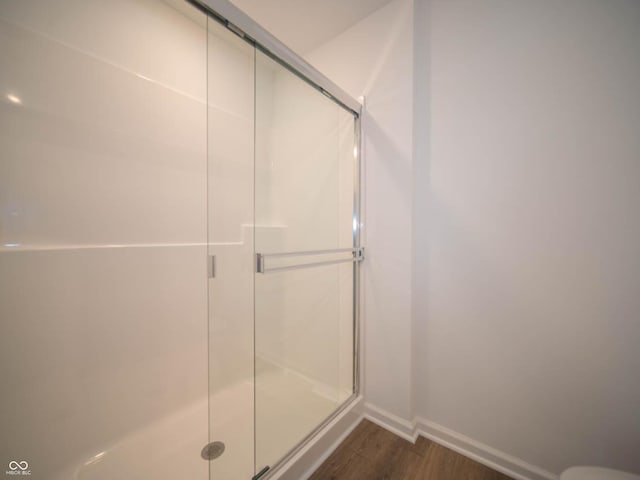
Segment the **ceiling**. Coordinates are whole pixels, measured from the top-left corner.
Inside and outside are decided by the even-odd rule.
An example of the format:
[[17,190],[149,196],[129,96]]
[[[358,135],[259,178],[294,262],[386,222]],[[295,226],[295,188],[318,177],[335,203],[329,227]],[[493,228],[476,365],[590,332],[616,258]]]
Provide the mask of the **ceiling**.
[[234,4],[298,54],[303,55],[313,50],[347,29],[376,10],[387,4],[391,0],[230,0]]

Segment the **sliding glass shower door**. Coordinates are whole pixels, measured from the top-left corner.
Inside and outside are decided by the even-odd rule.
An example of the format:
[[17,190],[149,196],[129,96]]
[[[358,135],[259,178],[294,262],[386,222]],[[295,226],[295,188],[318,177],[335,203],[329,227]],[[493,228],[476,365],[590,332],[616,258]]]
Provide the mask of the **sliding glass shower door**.
[[354,115],[261,51],[257,51],[255,75],[255,247],[257,258],[255,285],[255,452],[257,472],[277,462],[336,410],[354,391],[354,263],[358,258],[358,252],[354,247],[354,225],[356,173]]
[[208,55],[207,116],[208,132],[209,347],[210,402],[209,409],[211,452],[218,455],[210,464],[210,479],[218,480],[250,479],[278,463],[354,394],[354,345],[357,263],[362,258],[357,243],[357,214],[358,170],[356,143],[357,116],[267,54],[215,20],[208,19]]
[[215,452],[225,451],[210,464],[211,479],[248,479],[280,461],[354,394],[354,345],[357,262],[362,259],[357,243],[357,204],[358,178],[356,116],[277,61],[213,19],[208,19],[208,164],[209,310],[210,438]]

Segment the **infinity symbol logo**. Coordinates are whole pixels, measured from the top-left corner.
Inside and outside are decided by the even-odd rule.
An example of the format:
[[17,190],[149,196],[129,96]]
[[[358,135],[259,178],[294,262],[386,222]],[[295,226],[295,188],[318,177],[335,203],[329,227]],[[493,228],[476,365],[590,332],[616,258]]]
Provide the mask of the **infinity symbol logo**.
[[9,469],[14,471],[19,469],[22,470],[27,470],[29,465],[27,461],[15,462],[17,461],[10,461],[8,465]]

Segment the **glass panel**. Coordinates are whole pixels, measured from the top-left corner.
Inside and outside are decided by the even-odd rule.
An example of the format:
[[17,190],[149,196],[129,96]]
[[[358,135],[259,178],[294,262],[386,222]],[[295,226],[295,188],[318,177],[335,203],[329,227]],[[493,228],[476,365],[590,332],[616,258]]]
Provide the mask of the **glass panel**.
[[354,117],[334,102],[261,52],[256,53],[256,187],[255,191],[256,251],[264,253],[341,248],[353,247]]
[[35,480],[207,478],[208,464],[198,455],[207,441],[207,340],[206,237],[206,36],[204,15],[185,2],[166,3],[137,0],[118,2],[64,0],[53,2],[26,0],[0,3],[0,312],[2,323],[0,338],[0,471],[14,461]]
[[[348,248],[353,248],[354,173],[354,117],[329,99],[261,52],[256,52],[255,248],[257,253],[266,254]],[[256,470],[273,465],[332,413],[353,391],[353,263],[345,263],[255,274],[255,348]],[[265,258],[273,267],[343,258],[345,253],[294,258]]]
[[351,263],[332,265],[256,275],[256,385],[256,470],[273,465],[302,440],[352,394],[353,296],[353,267]]
[[248,480],[254,475],[253,313],[254,250],[253,245],[253,199],[254,165],[253,156],[254,114],[254,48],[214,20],[208,19],[208,140],[209,254],[215,256],[215,276],[209,282],[210,348],[210,440],[225,443],[224,454],[210,463],[210,478],[214,480]]

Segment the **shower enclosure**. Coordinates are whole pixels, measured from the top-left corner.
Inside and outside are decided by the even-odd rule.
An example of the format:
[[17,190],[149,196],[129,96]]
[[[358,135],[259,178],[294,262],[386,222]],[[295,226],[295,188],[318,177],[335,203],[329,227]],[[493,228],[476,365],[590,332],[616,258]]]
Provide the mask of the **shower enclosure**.
[[0,322],[0,471],[44,480],[183,479],[244,480],[277,476],[279,466],[358,396],[358,274],[363,254],[359,237],[359,105],[294,56],[225,1],[67,0],[60,2],[25,0],[0,3]]

